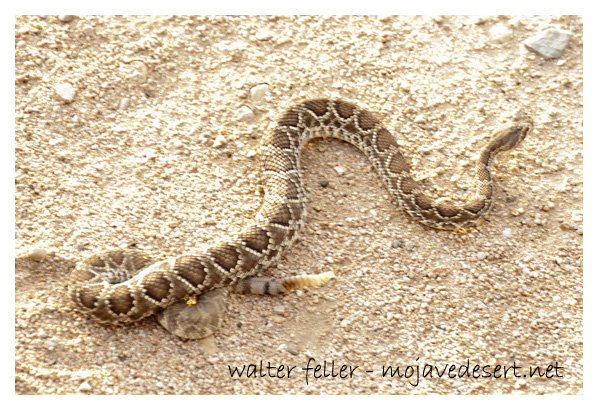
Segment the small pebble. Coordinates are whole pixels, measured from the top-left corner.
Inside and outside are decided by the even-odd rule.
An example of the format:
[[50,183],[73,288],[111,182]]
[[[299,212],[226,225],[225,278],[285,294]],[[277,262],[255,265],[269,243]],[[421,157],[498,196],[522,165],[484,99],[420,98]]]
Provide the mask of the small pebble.
[[510,38],[512,34],[511,30],[508,29],[505,25],[501,24],[495,24],[489,31],[490,36],[493,40],[500,43],[504,42]]
[[118,105],[118,109],[121,110],[126,110],[129,108],[131,101],[131,99],[127,97],[123,97],[125,98],[121,98]]
[[96,33],[95,32],[92,26],[88,25],[86,25],[82,28],[82,32],[87,36],[92,36]]
[[321,179],[320,184],[323,188],[326,188],[329,184],[330,183],[326,180],[322,180]]
[[343,175],[346,171],[347,170],[343,167],[341,166],[335,166],[334,169],[339,175]]
[[260,84],[251,88],[250,92],[250,96],[251,100],[255,103],[262,103],[264,102],[264,98],[268,89],[268,85],[266,84]]
[[281,305],[278,305],[273,307],[273,312],[276,314],[282,315],[285,314],[285,306]]
[[76,16],[74,15],[59,15],[58,18],[61,22],[69,22],[73,20]]
[[57,157],[62,161],[65,161],[69,159],[70,158],[70,154],[69,150],[64,149],[66,150],[61,150],[57,153]]
[[68,102],[72,102],[74,98],[76,90],[75,89],[70,83],[66,82],[62,82],[55,85],[55,89],[54,87],[56,93],[63,101]]
[[216,148],[224,146],[226,143],[224,136],[220,135],[218,135],[215,139],[212,146],[214,147],[212,148]]
[[250,108],[246,106],[243,106],[236,110],[235,114],[235,118],[240,121],[244,121],[247,122],[251,121],[254,117],[254,113],[253,112]]
[[537,52],[546,58],[559,58],[562,54],[567,45],[572,34],[568,31],[552,28],[544,31],[538,35],[527,39],[523,42],[527,47]]
[[169,152],[174,153],[178,151],[183,145],[182,141],[176,137],[168,142],[168,148]]
[[207,362],[214,365],[214,364],[218,364],[220,361],[221,360],[217,357],[210,357],[206,359]]
[[478,252],[477,255],[477,259],[482,260],[486,258],[487,256],[488,255],[484,252]]
[[512,234],[512,230],[510,228],[506,228],[508,229],[503,230],[502,234],[505,236],[511,236]]
[[35,261],[39,262],[43,260],[47,257],[47,252],[45,249],[39,248],[34,248],[30,253],[30,258],[34,260]]
[[218,350],[216,339],[214,335],[211,335],[206,338],[199,340],[198,342],[201,352],[202,352],[207,355],[211,355],[215,354]]
[[81,383],[79,387],[79,391],[86,392],[92,391],[91,390],[92,388],[90,384],[86,381],[85,381]]
[[425,123],[426,121],[425,117],[422,115],[418,115],[414,118],[414,122],[417,123]]
[[294,343],[288,343],[287,346],[287,350],[290,354],[294,355],[298,355],[299,354],[299,350],[297,345]]
[[399,239],[397,239],[392,242],[391,246],[396,249],[399,248],[403,247],[403,240]]
[[270,39],[274,36],[273,35],[271,32],[267,31],[261,31],[257,33],[256,34],[256,39],[261,41],[265,41]]
[[508,21],[508,25],[513,28],[517,28],[521,26],[522,22],[521,21],[521,17],[514,17]]

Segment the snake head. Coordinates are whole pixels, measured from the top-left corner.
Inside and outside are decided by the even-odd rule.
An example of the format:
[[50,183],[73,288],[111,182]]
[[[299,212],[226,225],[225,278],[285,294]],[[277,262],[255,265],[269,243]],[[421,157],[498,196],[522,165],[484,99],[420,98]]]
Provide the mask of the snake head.
[[498,151],[507,151],[519,145],[533,128],[534,124],[532,120],[527,116],[519,113],[514,119],[494,132],[492,140],[497,144]]

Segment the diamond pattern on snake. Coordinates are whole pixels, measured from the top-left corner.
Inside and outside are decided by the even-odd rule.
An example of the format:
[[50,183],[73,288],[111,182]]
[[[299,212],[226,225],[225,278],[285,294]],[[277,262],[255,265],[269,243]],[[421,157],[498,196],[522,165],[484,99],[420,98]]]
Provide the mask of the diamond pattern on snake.
[[475,224],[491,210],[494,194],[492,166],[496,154],[512,149],[522,142],[534,125],[528,117],[521,116],[495,130],[476,163],[476,188],[467,202],[459,203],[429,197],[411,175],[409,167],[392,133],[370,112],[352,103],[335,99],[316,99],[300,102],[287,109],[262,140],[262,165],[264,197],[254,221],[237,234],[196,254],[182,255],[156,262],[139,250],[115,250],[98,253],[79,263],[70,275],[68,286],[70,297],[79,311],[104,324],[128,324],[156,314],[161,325],[174,334],[185,339],[204,338],[214,333],[224,315],[228,291],[275,295],[287,293],[298,287],[319,285],[331,278],[330,274],[296,276],[279,279],[256,276],[274,263],[296,240],[304,223],[306,212],[306,197],[302,183],[300,160],[302,146],[311,139],[318,137],[333,137],[349,142],[367,156],[389,191],[409,215],[419,223],[441,230],[458,230]]

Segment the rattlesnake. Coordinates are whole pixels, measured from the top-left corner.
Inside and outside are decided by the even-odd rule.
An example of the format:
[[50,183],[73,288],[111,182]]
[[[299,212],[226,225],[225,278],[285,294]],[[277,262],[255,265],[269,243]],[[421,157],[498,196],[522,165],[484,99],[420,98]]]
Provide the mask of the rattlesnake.
[[[77,265],[70,276],[69,293],[77,309],[102,323],[127,324],[157,313],[161,324],[176,335],[185,338],[202,338],[212,333],[222,317],[225,293],[218,290],[230,286],[236,290],[267,294],[280,294],[298,286],[325,281],[329,276],[308,276],[274,280],[254,276],[269,267],[297,238],[306,214],[306,198],[302,184],[300,165],[301,148],[305,142],[315,137],[332,136],[353,144],[366,155],[379,173],[388,189],[409,214],[419,222],[437,229],[454,230],[472,225],[489,212],[493,202],[492,163],[497,153],[511,149],[518,145],[532,128],[532,121],[525,117],[520,117],[498,129],[476,163],[476,189],[470,200],[462,204],[452,204],[442,199],[432,200],[411,176],[408,166],[393,136],[373,114],[351,103],[332,99],[316,99],[302,102],[288,108],[262,142],[262,158],[264,199],[254,221],[238,234],[195,255],[182,255],[155,263],[139,250],[117,250],[95,255]],[[195,295],[201,295],[200,302],[193,308],[180,300]]]

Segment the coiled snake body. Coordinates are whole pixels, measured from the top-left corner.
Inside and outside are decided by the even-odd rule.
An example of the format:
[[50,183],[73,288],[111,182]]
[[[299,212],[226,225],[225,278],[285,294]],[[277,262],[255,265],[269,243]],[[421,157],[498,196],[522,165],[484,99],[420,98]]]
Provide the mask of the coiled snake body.
[[[427,196],[410,174],[409,168],[393,136],[373,114],[343,100],[317,99],[303,102],[288,108],[262,142],[262,159],[264,198],[255,220],[240,233],[198,254],[179,256],[155,263],[142,252],[134,250],[117,250],[95,255],[77,265],[69,278],[69,293],[77,309],[102,323],[127,324],[157,313],[161,324],[178,336],[185,338],[202,338],[212,333],[218,325],[224,310],[224,293],[217,290],[231,285],[237,291],[247,291],[264,294],[281,294],[295,287],[323,282],[328,276],[305,276],[276,280],[254,276],[269,267],[296,239],[304,221],[306,200],[301,178],[300,161],[301,148],[305,142],[315,137],[332,136],[353,144],[367,156],[378,172],[388,189],[409,214],[419,222],[437,229],[454,230],[474,224],[490,210],[493,200],[492,163],[495,155],[518,145],[532,128],[532,122],[526,118],[519,118],[498,129],[476,163],[476,189],[469,201],[463,204],[453,204]],[[190,306],[181,300],[192,295],[202,295],[196,306]]]

